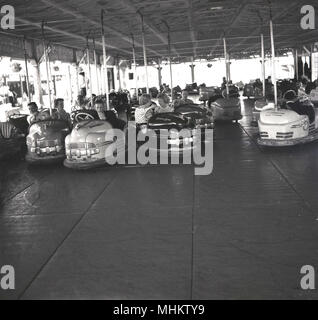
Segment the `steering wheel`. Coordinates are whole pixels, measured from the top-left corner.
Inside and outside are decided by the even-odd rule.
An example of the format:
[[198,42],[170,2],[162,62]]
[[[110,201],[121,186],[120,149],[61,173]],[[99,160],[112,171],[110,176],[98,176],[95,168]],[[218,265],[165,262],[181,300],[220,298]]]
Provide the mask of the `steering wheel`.
[[87,120],[95,120],[94,116],[88,113],[84,112],[80,112],[76,114],[74,119],[75,119],[76,122],[79,122]]
[[295,99],[297,97],[297,93],[293,90],[289,90],[287,91],[286,91],[283,97],[283,99],[286,99],[287,94],[288,94],[292,93],[294,96]]

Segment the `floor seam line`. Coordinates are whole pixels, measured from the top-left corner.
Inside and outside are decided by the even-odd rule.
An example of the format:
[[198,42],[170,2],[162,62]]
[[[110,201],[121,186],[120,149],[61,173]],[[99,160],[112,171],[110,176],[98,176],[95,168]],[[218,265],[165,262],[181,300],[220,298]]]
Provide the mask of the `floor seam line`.
[[195,232],[194,221],[195,203],[195,174],[193,174],[193,192],[192,199],[193,197],[192,210],[192,222],[191,220],[192,225],[191,242],[191,283],[190,300],[193,300],[193,296],[194,280],[194,244],[195,238],[194,240]]
[[1,206],[5,205],[24,192],[32,186],[38,182],[41,182],[48,177],[53,174],[56,169],[53,169],[50,173],[42,177],[41,177],[39,181],[35,181],[30,184],[21,190],[19,191],[14,195],[8,198],[1,202],[0,201],[0,206]]
[[31,286],[38,277],[40,274],[52,259],[60,248],[62,247],[65,242],[75,230],[83,220],[86,216],[89,211],[92,207],[106,190],[112,183],[115,179],[118,176],[114,176],[106,185],[89,206],[83,213],[76,223],[62,240],[60,243],[49,257],[43,264],[41,267],[25,288],[18,297],[17,300],[21,300],[23,296]]

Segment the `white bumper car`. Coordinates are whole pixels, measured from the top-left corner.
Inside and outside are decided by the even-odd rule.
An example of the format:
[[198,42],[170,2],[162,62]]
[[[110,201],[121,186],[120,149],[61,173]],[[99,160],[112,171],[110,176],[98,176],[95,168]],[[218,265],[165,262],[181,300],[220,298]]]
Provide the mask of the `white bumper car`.
[[286,109],[274,110],[268,110],[260,112],[260,119],[258,123],[259,127],[260,137],[258,140],[258,144],[262,146],[274,147],[291,146],[308,143],[318,139],[318,111],[309,101],[289,103],[288,106],[291,110]]
[[[271,110],[275,109],[275,104],[270,102],[271,103],[268,102],[264,99],[260,99],[255,102],[253,111],[252,112],[252,120],[251,125],[253,126],[257,126],[260,119],[260,113],[263,111]],[[289,90],[284,94],[283,98],[279,102],[280,105],[288,105],[288,104],[297,102],[298,99],[297,94],[294,90]]]
[[70,169],[88,169],[102,166],[106,166],[109,162],[107,158],[107,154],[111,156],[115,153],[125,152],[126,148],[126,135],[124,131],[120,141],[116,140],[108,139],[108,132],[114,128],[108,121],[100,120],[88,120],[78,123],[73,129],[71,134],[67,136],[65,140],[66,152],[66,159],[63,164]]

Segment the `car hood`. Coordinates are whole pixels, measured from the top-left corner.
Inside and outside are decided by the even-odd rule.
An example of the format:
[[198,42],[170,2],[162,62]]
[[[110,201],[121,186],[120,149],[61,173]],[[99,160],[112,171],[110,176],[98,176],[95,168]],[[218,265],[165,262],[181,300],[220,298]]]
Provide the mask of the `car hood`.
[[70,131],[70,130],[67,123],[63,121],[59,120],[50,120],[48,121],[42,121],[35,123],[30,127],[29,131],[28,140],[35,140],[39,141],[43,140],[57,140],[65,138],[65,137]]
[[75,142],[79,142],[86,141],[87,136],[90,135],[94,135],[103,136],[109,130],[113,129],[112,125],[109,122],[101,120],[89,120],[78,123],[75,127],[74,127],[70,136],[70,139]]
[[153,130],[160,129],[181,129],[187,127],[188,123],[188,121],[182,114],[178,113],[161,113],[163,114],[158,114],[154,116],[149,120],[148,124],[148,128]]
[[222,108],[240,108],[240,99],[238,98],[223,98],[216,100],[213,104],[214,106]]
[[291,110],[286,110],[282,109],[280,110],[272,110],[262,111],[260,114],[260,121],[265,124],[269,124],[282,125],[294,122],[301,119],[303,117]]
[[175,111],[181,114],[186,117],[190,117],[194,119],[201,119],[207,116],[208,111],[204,108],[198,105],[185,105],[183,106],[182,106],[175,108]]

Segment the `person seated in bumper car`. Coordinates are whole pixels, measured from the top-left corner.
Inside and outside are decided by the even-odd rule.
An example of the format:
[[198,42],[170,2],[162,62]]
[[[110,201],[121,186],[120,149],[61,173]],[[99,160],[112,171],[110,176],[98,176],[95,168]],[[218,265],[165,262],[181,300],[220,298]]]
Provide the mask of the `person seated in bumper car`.
[[54,105],[55,109],[57,110],[55,114],[55,118],[59,120],[62,120],[68,123],[70,127],[72,124],[70,114],[65,111],[64,106],[64,99],[63,99],[60,98],[55,100]]
[[193,100],[187,98],[189,97],[189,92],[187,90],[183,90],[182,92],[182,96],[181,99],[178,99],[174,101],[174,106],[176,107],[184,105],[194,104]]
[[75,110],[82,110],[86,109],[87,105],[87,102],[86,104],[84,96],[80,95],[79,96],[78,94],[77,99],[74,106],[73,105],[72,111]]
[[308,82],[306,79],[307,78],[302,78],[298,91],[298,97],[301,99],[306,99],[307,95],[306,89]]
[[31,125],[36,122],[41,121],[41,115],[38,109],[38,107],[36,103],[34,102],[32,102],[28,104],[29,112],[30,112],[30,116],[28,116],[27,120],[29,124],[30,125]]
[[227,80],[226,77],[223,77],[223,82],[222,80],[221,88],[222,90],[226,89],[227,84]]
[[162,113],[166,113],[175,111],[174,110],[174,109],[170,104],[170,98],[166,94],[162,93],[157,96],[158,100],[159,106],[156,107],[154,111],[155,111],[155,114]]
[[112,111],[106,111],[106,107],[104,101],[100,99],[95,101],[95,108],[97,112],[100,119],[100,120],[104,120],[109,122],[112,126],[113,128],[123,130],[126,126],[126,122],[122,120],[117,118],[116,114]]
[[157,106],[151,99],[150,95],[148,94],[144,94],[140,97],[139,102],[139,106],[136,108],[135,113],[135,121],[137,125],[147,124],[149,120],[153,115],[154,114],[154,110]]

